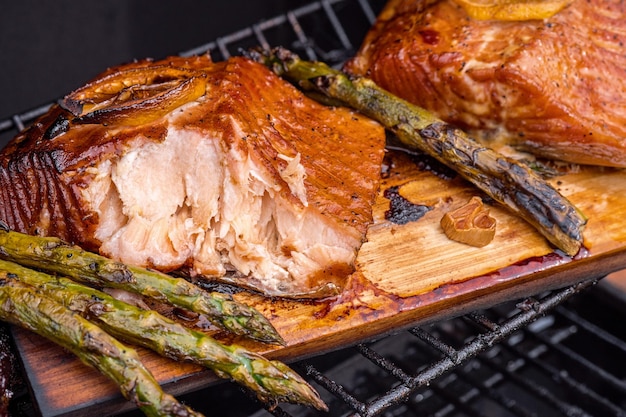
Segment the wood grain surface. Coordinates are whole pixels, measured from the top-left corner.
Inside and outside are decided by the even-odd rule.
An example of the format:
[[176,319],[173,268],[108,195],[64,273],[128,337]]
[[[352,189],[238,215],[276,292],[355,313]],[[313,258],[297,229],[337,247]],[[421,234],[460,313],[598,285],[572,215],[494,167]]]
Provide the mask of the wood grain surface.
[[[228,343],[238,343],[271,357],[291,362],[418,325],[448,318],[505,301],[533,295],[545,290],[558,288],[592,278],[599,278],[626,267],[626,172],[614,169],[582,168],[576,172],[554,178],[549,181],[576,205],[589,219],[584,233],[585,248],[574,258],[561,255],[527,224],[497,205],[488,206],[497,223],[495,240],[481,249],[448,240],[438,223],[445,212],[458,207],[480,192],[459,178],[445,179],[428,170],[421,170],[409,156],[391,151],[387,158],[390,168],[384,177],[374,209],[375,221],[358,256],[357,271],[349,278],[343,293],[336,298],[315,302],[272,300],[248,293],[237,293],[237,298],[256,307],[269,318],[288,343],[283,347],[268,346],[215,334]],[[37,403],[43,416],[112,415],[131,408],[107,379],[81,363],[70,354],[30,332],[14,329],[15,339]],[[144,361],[167,391],[175,395],[199,389],[217,381],[213,374],[194,365],[177,363],[139,349]],[[404,224],[394,224],[385,218],[391,201],[384,194],[392,187],[397,187],[401,196],[413,203],[425,205],[431,208],[421,219]]]

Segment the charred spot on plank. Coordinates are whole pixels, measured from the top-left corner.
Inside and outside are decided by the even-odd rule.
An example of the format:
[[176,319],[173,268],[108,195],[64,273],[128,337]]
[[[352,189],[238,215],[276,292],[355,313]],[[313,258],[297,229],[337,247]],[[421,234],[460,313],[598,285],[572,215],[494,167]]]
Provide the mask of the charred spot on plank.
[[389,210],[385,211],[385,219],[393,223],[403,225],[420,219],[429,211],[434,207],[412,203],[399,194],[399,186],[393,186],[384,191],[384,197],[390,200],[390,206]]

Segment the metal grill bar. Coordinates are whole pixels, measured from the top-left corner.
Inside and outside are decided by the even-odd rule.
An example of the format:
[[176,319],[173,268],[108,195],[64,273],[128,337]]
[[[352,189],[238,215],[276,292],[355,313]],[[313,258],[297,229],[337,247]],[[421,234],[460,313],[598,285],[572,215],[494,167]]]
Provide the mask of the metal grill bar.
[[[525,357],[529,362],[523,362],[513,370],[496,363],[492,361],[484,363],[495,371],[503,375],[506,380],[514,383],[526,392],[532,394],[537,398],[552,406],[557,410],[566,415],[573,416],[584,416],[589,415],[577,407],[559,399],[551,392],[543,386],[538,384],[533,380],[520,375],[519,370],[526,364],[540,365],[537,361],[529,360],[521,351],[517,350],[520,357]],[[528,410],[524,410],[524,414],[528,414]]]
[[[489,327],[494,327],[490,333],[480,334],[452,356],[448,356],[426,368],[411,379],[410,383],[401,385],[368,404],[367,413],[360,413],[364,416],[376,416],[386,409],[403,401],[414,391],[419,387],[423,386],[443,374],[457,366],[464,361],[477,355],[522,327],[533,321],[583,288],[590,285],[595,281],[588,281],[575,286],[568,288],[550,296],[540,302],[533,303],[533,308],[519,313],[500,325],[489,322]],[[485,322],[481,317],[480,319],[481,324]],[[472,319],[475,317],[467,316]]]
[[622,381],[619,380],[603,368],[599,367],[588,360],[583,356],[571,349],[558,342],[551,341],[549,338],[542,334],[533,334],[537,339],[546,344],[550,344],[552,348],[556,350],[560,354],[565,356],[578,363],[590,372],[603,378],[606,382],[611,384],[619,389],[623,392],[626,392],[625,390],[626,384]]
[[429,333],[422,329],[418,328],[415,328],[410,330],[411,333],[442,353],[452,360],[455,364],[459,362],[458,351],[452,347],[444,343]]
[[[533,414],[518,404],[516,400],[510,396],[503,393],[494,388],[506,378],[510,372],[506,367],[500,367],[499,371],[492,377],[483,381],[472,379],[469,376],[467,372],[459,372],[455,374],[460,378],[467,382],[467,384],[474,386],[479,390],[480,395],[487,397],[516,416],[521,417],[531,417]],[[485,360],[486,365],[490,363]],[[484,362],[480,359],[481,363]]]
[[412,378],[407,374],[399,367],[389,360],[383,356],[379,354],[374,350],[364,344],[361,344],[357,347],[359,352],[373,363],[379,367],[383,369],[406,385],[411,384]]
[[304,363],[304,365],[307,376],[311,377],[316,382],[322,386],[331,393],[342,400],[346,404],[359,413],[362,413],[366,411],[366,405],[361,402],[355,397],[350,394],[344,387],[333,380],[327,377],[321,372],[319,371],[312,365]]
[[[497,323],[485,314],[471,313],[460,319],[479,331],[458,350],[425,328],[415,328],[408,331],[420,344],[420,348],[431,360],[412,376],[404,370],[411,365],[400,360],[393,361],[378,352],[372,344],[361,344],[355,347],[358,353],[398,381],[392,388],[368,401],[359,400],[356,394],[327,376],[310,363],[304,362],[300,364],[307,376],[353,410],[348,416],[378,416],[403,403],[406,408],[417,407],[410,398],[418,389],[427,390],[431,398],[440,397],[447,403],[436,412],[443,415],[449,406],[467,416],[483,416],[481,410],[474,406],[475,402],[488,400],[507,410],[510,415],[524,417],[535,414],[510,396],[495,388],[504,382],[514,384],[547,404],[553,409],[569,415],[585,416],[586,412],[575,405],[558,399],[548,389],[536,384],[518,372],[525,366],[532,366],[545,372],[552,378],[560,377],[559,372],[537,358],[543,349],[538,347],[531,355],[516,345],[520,338],[514,338],[508,343],[499,343],[515,334],[524,334],[526,338],[536,338],[535,332],[523,329],[542,317],[575,294],[594,284],[596,280],[590,280],[574,286],[550,293],[540,299],[528,298],[517,304],[517,309]],[[480,381],[469,376],[471,372],[454,370],[462,366],[478,366],[492,369],[494,374],[488,380]],[[511,364],[496,363],[491,357],[506,349],[517,359]],[[470,387],[461,395],[451,394],[446,387],[457,382]],[[608,410],[615,414],[615,405],[598,403],[602,410]],[[270,412],[275,415],[282,415],[285,411],[279,408]],[[379,390],[385,389],[381,380]],[[549,341],[540,341],[544,347]]]
[[376,18],[376,14],[372,9],[371,5],[366,1],[368,0],[359,0],[359,3],[368,20],[371,24],[373,24]]
[[[610,387],[626,397],[624,389],[626,384],[603,368],[589,361],[582,355],[563,345],[563,342],[576,332],[584,331],[593,337],[601,338],[624,352],[625,343],[602,329],[579,316],[574,312],[558,306],[553,314],[558,314],[570,322],[565,327],[549,337],[532,329],[532,325],[523,331],[527,339],[536,338],[539,344],[529,353],[515,344],[505,344],[504,348],[510,350],[514,356],[520,358],[522,363],[539,370],[544,373],[550,378],[566,386],[580,398],[592,405],[594,410],[603,410],[611,415],[623,415],[624,411],[617,405],[608,400],[606,396],[595,391],[586,384],[563,372],[556,366],[539,358],[546,350],[552,350],[558,355],[563,355],[587,370],[589,375],[602,379],[602,387]],[[551,392],[540,387],[514,373],[502,367],[498,367],[497,371],[505,374],[507,378],[515,382],[567,415],[589,415],[580,408],[559,400]],[[482,322],[480,326],[484,327],[486,323]],[[496,366],[493,362],[490,366]]]
[[[239,43],[246,43],[251,46],[260,46],[266,48],[271,46],[266,35],[268,31],[287,25],[291,30],[294,37],[291,41],[291,48],[305,54],[306,58],[312,60],[322,59],[332,65],[345,59],[351,55],[354,47],[334,7],[350,0],[322,0],[317,1],[264,21],[217,39],[217,40],[184,52],[180,55],[187,56],[205,53],[211,53],[216,60],[226,59],[236,52],[228,48]],[[317,49],[315,42],[315,37],[310,34],[302,27],[300,20],[308,16],[322,13],[330,28],[325,28],[326,32],[331,28],[340,45],[336,50],[324,51]],[[370,24],[374,22],[376,14],[367,0],[358,0],[359,9]]]
[[479,417],[484,417],[484,414],[479,411],[472,408],[471,405],[471,398],[476,396],[478,392],[478,389],[473,388],[461,396],[457,396],[452,390],[448,390],[447,386],[452,384],[457,381],[457,374],[450,374],[443,382],[441,385],[435,383],[431,388],[435,394],[442,398],[446,403],[446,405],[442,411],[449,413],[456,410],[461,412],[465,415]]
[[38,117],[46,113],[52,104],[47,104],[22,113],[14,115],[8,119],[0,121],[0,149],[3,145],[2,139],[6,138],[7,141],[13,136],[30,124]]
[[554,311],[571,322],[574,323],[596,337],[601,339],[618,349],[624,354],[626,355],[626,342],[617,338],[600,327],[590,322],[574,312],[563,308],[559,306]]
[[[595,410],[603,410],[614,415],[626,415],[626,411],[619,406],[613,403],[606,397],[606,393],[599,393],[589,387],[586,381],[580,381],[568,374],[562,372],[555,366],[546,361],[528,357],[519,349],[515,349],[515,353],[526,358],[549,375],[568,387],[585,401],[593,405]],[[591,375],[602,380],[600,387],[604,390],[612,389],[618,391],[622,398],[626,398],[626,384],[603,368],[596,365],[583,356],[562,344],[563,340],[559,339],[564,335],[559,335],[557,340],[552,340],[545,335],[527,330],[526,332],[551,349],[575,362],[581,367],[587,370],[586,375]],[[581,328],[577,320],[586,321],[580,317],[570,315],[574,319],[571,324],[578,332]],[[588,335],[595,337],[596,331],[601,332],[597,326],[590,326],[587,321]]]
[[323,0],[322,3],[323,8],[331,23],[334,30],[344,49],[348,50],[352,49],[352,45],[346,33],[337,16],[331,6],[329,0]]
[[[562,372],[558,367],[553,365],[548,362],[528,354],[521,348],[508,346],[510,349],[529,366],[539,370],[555,380],[566,386],[578,395],[588,396],[590,401],[595,403],[594,408],[597,410],[606,410],[611,412],[611,414],[618,415],[619,408],[602,396],[596,393],[570,376]],[[516,378],[518,384],[522,385],[526,389],[533,392],[545,401],[555,406],[556,408],[569,415],[581,415],[582,411],[557,399],[551,392],[541,388],[525,379],[521,379],[515,374],[511,374],[511,379]],[[545,338],[540,338],[545,342]]]

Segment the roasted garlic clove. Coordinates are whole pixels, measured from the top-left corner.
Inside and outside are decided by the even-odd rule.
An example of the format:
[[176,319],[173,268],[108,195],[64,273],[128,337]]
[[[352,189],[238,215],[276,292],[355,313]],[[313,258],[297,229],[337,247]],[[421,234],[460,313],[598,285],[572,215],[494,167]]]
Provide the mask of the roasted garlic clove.
[[489,215],[489,211],[484,205],[480,197],[473,196],[470,201],[461,207],[445,214],[440,223],[445,233],[450,239],[476,247],[482,247],[490,243],[494,239],[496,228],[496,220]]
[[160,67],[136,68],[114,72],[69,94],[59,104],[74,115],[73,123],[90,123],[140,125],[157,119],[169,113],[174,109],[196,99],[205,94],[207,78],[205,73],[188,69],[165,66]]

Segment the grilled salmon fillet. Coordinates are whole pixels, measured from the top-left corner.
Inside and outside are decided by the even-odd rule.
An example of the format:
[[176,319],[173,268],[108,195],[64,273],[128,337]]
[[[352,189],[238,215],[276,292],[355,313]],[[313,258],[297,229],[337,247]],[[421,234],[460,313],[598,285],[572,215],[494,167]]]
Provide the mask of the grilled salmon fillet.
[[240,56],[214,64],[207,55],[187,58],[175,57],[155,62],[147,60],[112,68],[62,101],[9,143],[0,153],[0,218],[17,231],[42,235],[53,235],[127,263],[181,273],[197,279],[218,280],[261,291],[268,296],[319,297],[335,294],[353,269],[354,261],[372,217],[371,208],[378,190],[385,136],[379,124],[344,108],[328,108],[312,100],[262,66]]
[[583,164],[626,167],[626,2],[614,0],[575,0],[566,8],[549,19],[508,22],[471,19],[453,0],[390,0],[369,32],[355,58],[344,67],[353,74],[371,77],[378,84],[405,99],[432,111],[438,116],[467,130],[478,138],[496,139],[543,157]]

